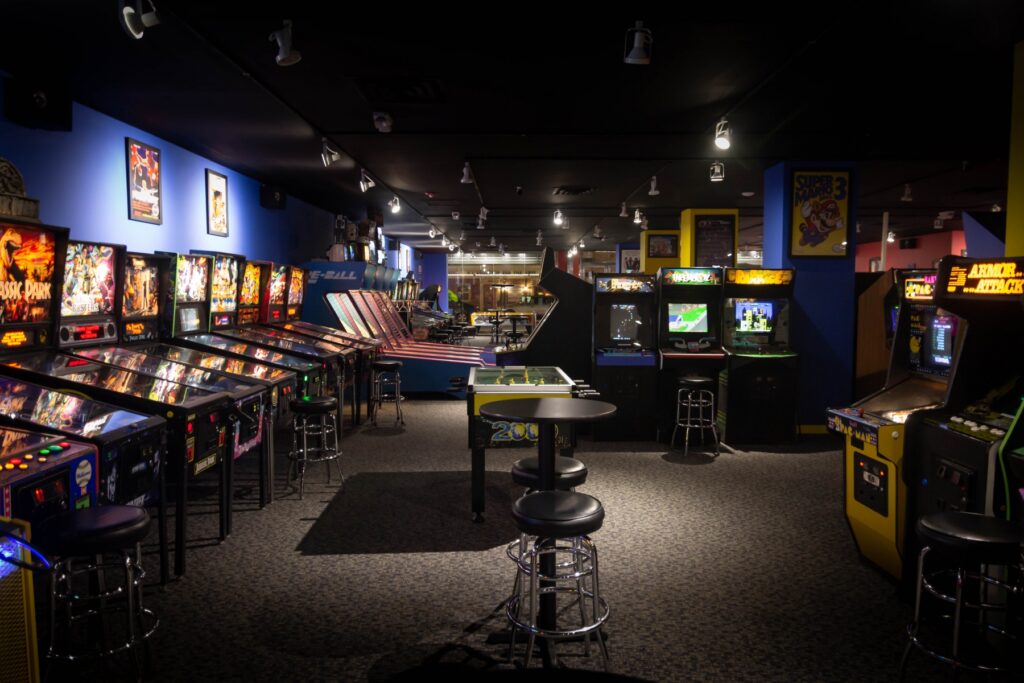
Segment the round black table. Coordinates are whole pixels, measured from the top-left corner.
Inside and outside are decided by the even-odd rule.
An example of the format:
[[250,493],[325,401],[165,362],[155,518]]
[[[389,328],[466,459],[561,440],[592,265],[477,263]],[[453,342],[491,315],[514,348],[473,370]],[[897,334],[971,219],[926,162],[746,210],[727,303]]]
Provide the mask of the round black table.
[[[573,398],[531,398],[499,401],[486,404],[480,408],[481,415],[494,419],[525,423],[537,423],[539,427],[538,445],[539,467],[539,481],[538,490],[553,490],[556,443],[556,425],[560,423],[591,422],[612,417],[617,410],[615,405],[601,401]],[[556,616],[557,612],[556,597],[555,593],[542,593],[540,597],[539,625],[545,629],[554,629],[557,622]],[[541,570],[545,575],[555,574],[555,554],[546,554],[541,557]],[[555,661],[546,638],[539,637],[544,666],[551,666]],[[542,586],[551,586],[552,582],[542,581]]]

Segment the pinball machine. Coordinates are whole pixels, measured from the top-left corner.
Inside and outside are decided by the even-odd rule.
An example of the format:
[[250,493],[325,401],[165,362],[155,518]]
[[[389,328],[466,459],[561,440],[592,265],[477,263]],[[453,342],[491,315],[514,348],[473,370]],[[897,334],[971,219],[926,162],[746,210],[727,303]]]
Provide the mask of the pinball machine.
[[[186,566],[185,545],[187,534],[188,482],[215,468],[220,475],[219,490],[225,491],[226,481],[224,467],[219,467],[227,450],[227,414],[231,407],[228,394],[191,387],[166,378],[152,376],[97,362],[76,354],[89,345],[113,344],[117,337],[115,314],[116,290],[110,285],[118,266],[116,245],[62,241],[55,254],[69,257],[72,267],[65,272],[61,258],[53,276],[60,285],[48,305],[58,333],[38,341],[35,351],[5,355],[0,361],[0,374],[49,387],[79,394],[134,411],[164,418],[167,422],[166,443],[167,462],[176,485],[175,552],[175,574],[184,575]],[[130,471],[145,470],[152,457],[148,450],[136,451],[139,461],[130,463]],[[220,514],[222,533],[226,530],[226,511],[222,494]]]

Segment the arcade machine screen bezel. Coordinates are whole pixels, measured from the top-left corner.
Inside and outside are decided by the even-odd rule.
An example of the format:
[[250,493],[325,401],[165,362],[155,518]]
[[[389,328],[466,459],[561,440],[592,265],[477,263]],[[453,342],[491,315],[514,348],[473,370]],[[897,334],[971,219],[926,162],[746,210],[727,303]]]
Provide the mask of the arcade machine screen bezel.
[[[639,308],[637,303],[611,303],[609,307],[609,336],[613,343],[619,346],[634,346],[640,342],[640,332],[639,327],[642,323],[638,320],[639,316]],[[623,325],[627,325],[632,320],[633,335],[619,336],[618,333]],[[621,316],[625,312],[629,312],[628,318]]]
[[[684,339],[689,335],[707,335],[710,329],[709,322],[709,313],[712,307],[706,302],[665,302],[665,312],[667,329],[667,333],[670,338]],[[703,310],[703,329],[673,329],[672,324],[672,317],[694,310]],[[681,309],[673,310],[674,307],[689,307],[684,310]]]
[[[762,300],[752,299],[744,300],[736,299],[734,310],[735,328],[734,333],[745,335],[772,335],[774,332],[776,319],[775,316],[775,301],[771,300]],[[758,329],[744,329],[746,311],[759,308],[766,307],[766,324],[764,328]]]

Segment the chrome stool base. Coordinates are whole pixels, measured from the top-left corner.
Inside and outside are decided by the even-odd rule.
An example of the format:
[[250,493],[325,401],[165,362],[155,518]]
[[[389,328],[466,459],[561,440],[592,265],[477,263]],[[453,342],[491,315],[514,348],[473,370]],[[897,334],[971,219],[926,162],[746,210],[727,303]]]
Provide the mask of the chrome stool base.
[[695,429],[700,432],[701,444],[704,445],[704,432],[710,429],[714,442],[716,458],[720,454],[720,445],[715,422],[715,401],[713,392],[706,389],[693,389],[684,386],[678,389],[677,396],[676,418],[669,444],[670,451],[674,445],[677,432],[680,427],[684,429],[684,443],[683,452],[684,458],[688,453],[690,430]]
[[[299,499],[303,500],[304,486],[304,477],[307,464],[325,462],[327,473],[327,484],[331,484],[331,461],[341,458],[342,452],[339,447],[336,417],[333,412],[317,415],[296,414],[293,419],[292,440],[292,450],[287,454],[296,471],[294,475],[290,472],[290,478],[299,478]],[[344,485],[345,478],[338,468],[342,486]],[[310,446],[310,440],[317,442]],[[301,435],[301,447],[299,441]]]
[[379,411],[384,403],[394,403],[396,407],[395,425],[405,425],[401,402],[405,400],[401,393],[401,371],[380,370],[374,369],[371,384],[371,395],[368,404],[368,408],[371,412],[371,423],[377,427],[377,419]]

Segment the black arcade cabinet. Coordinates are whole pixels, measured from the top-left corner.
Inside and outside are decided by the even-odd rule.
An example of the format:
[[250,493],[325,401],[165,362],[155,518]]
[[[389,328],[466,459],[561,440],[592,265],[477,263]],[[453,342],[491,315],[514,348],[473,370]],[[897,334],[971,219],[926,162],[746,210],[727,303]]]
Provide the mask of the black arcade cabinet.
[[593,437],[600,440],[648,440],[654,438],[657,369],[655,311],[656,297],[654,276],[638,274],[597,275],[594,286],[594,362],[592,383],[604,400],[616,405],[618,410],[614,418],[595,423]]

